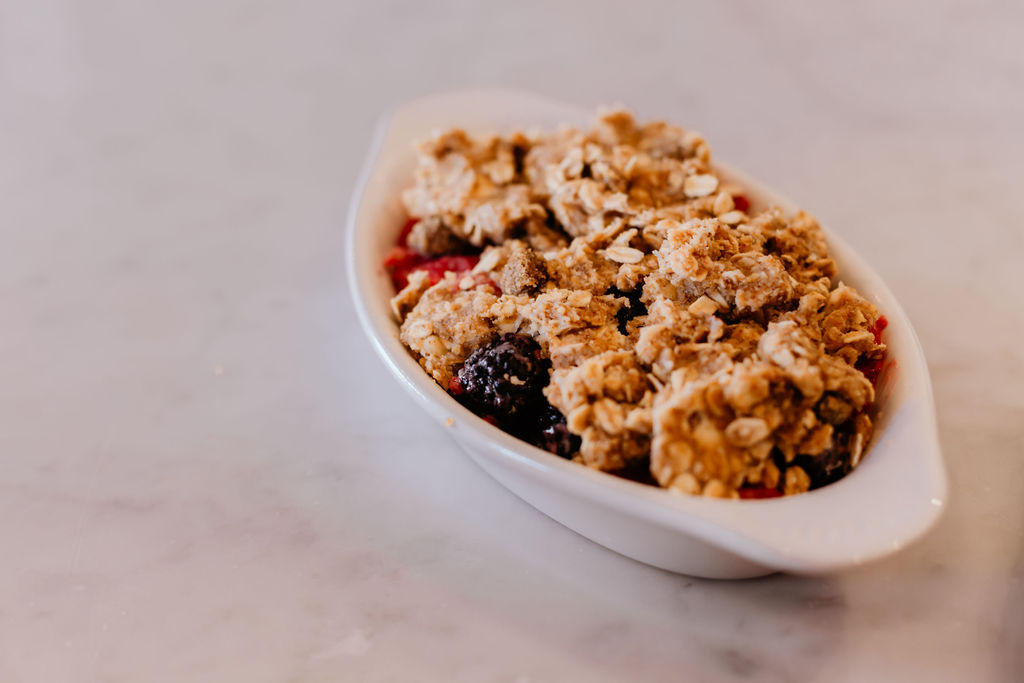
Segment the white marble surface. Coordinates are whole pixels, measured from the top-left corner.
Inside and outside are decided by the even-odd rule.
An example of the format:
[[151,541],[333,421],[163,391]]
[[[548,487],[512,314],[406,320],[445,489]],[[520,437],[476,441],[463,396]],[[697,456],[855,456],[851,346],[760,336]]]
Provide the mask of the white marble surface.
[[[1018,3],[852,3],[827,9],[817,3],[635,3],[628,9],[589,3],[393,3],[198,1],[164,3],[9,0],[0,6],[0,502],[0,681],[377,681],[864,680],[1013,681],[1024,678],[1024,349],[1024,220],[1020,184],[1024,177],[1024,13]],[[589,105],[618,100],[704,131],[718,154],[801,201],[861,250],[888,280],[915,322],[930,361],[952,490],[948,514],[926,540],[882,563],[837,576],[716,583],[670,575],[616,556],[574,535],[512,497],[476,468],[391,380],[357,328],[341,270],[342,217],[375,115],[388,104],[437,88],[490,84],[520,85]]]

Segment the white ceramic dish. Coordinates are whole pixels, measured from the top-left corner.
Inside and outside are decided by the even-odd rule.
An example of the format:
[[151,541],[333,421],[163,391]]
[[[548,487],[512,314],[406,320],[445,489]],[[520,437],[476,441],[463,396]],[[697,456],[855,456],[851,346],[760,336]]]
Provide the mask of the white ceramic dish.
[[[517,440],[473,415],[434,383],[402,346],[388,305],[392,287],[381,264],[405,218],[398,197],[414,169],[413,143],[435,129],[459,125],[471,131],[499,132],[515,128],[590,124],[590,112],[528,93],[504,90],[480,90],[431,95],[399,107],[381,119],[349,211],[348,267],[352,292],[362,325],[388,367],[425,410],[443,423],[452,420],[451,435],[481,467],[521,498],[559,522],[603,546],[640,561],[675,572],[714,578],[746,578],[775,572],[822,573],[865,563],[896,551],[923,535],[937,520],[946,502],[946,479],[937,437],[931,387],[923,352],[906,315],[880,278],[837,235],[827,233],[842,278],[876,303],[890,322],[885,336],[892,362],[879,383],[877,432],[861,466],[839,482],[804,495],[766,500],[720,500],[681,496],[588,469]],[[719,168],[749,190],[748,197],[794,210],[794,204],[720,164]]]

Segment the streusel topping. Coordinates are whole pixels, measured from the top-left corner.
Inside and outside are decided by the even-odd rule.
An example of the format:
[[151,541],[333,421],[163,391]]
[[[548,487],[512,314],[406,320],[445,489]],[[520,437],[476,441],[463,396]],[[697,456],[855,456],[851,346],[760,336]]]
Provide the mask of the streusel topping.
[[602,114],[593,129],[474,137],[459,129],[440,133],[421,144],[413,185],[401,196],[409,215],[418,220],[408,234],[408,247],[423,256],[479,250],[481,258],[472,272],[448,273],[435,284],[415,271],[393,301],[402,340],[427,372],[445,388],[472,351],[510,333],[534,339],[552,365],[544,396],[563,416],[579,447],[575,460],[613,474],[645,468],[659,485],[685,493],[734,498],[753,488],[796,494],[839,477],[858,463],[873,429],[867,411],[874,399],[873,384],[857,366],[883,358],[878,309],[840,281],[818,223],[806,212],[788,216],[776,207],[752,207],[746,196],[711,165],[709,146],[697,134],[660,122],[638,125],[628,112],[619,110]]

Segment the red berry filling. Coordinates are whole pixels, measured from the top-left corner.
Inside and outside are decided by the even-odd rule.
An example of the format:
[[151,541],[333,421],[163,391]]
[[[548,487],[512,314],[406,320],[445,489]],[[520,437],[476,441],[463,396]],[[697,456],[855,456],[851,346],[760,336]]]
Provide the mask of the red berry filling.
[[857,369],[870,381],[872,385],[876,385],[884,366],[885,358],[871,359],[857,363]]
[[435,284],[443,279],[445,272],[451,271],[459,274],[473,270],[479,259],[479,255],[446,254],[434,257],[425,257],[407,246],[408,235],[418,220],[410,218],[401,229],[396,246],[391,249],[383,263],[391,278],[396,291],[402,290],[408,283],[408,276],[415,271],[427,271],[431,285]]
[[741,499],[762,499],[780,497],[784,494],[777,488],[770,488],[763,485],[757,486],[746,486],[739,489],[738,492]]
[[745,212],[749,209],[750,205],[749,199],[745,196],[741,194],[736,194],[738,195],[733,195],[734,209],[740,211]]
[[418,219],[410,218],[405,223],[401,229],[396,244],[402,247],[406,247],[408,243],[408,238],[413,228],[418,221]]
[[[885,353],[882,357],[874,359],[863,359],[858,362],[856,366],[874,386],[876,385],[885,364],[886,358]],[[881,344],[882,336],[883,332],[887,326],[888,322],[885,316],[880,316],[869,330],[874,336],[875,344]]]
[[881,344],[882,334],[888,324],[887,318],[882,314],[876,321],[869,330],[874,336],[876,344]]

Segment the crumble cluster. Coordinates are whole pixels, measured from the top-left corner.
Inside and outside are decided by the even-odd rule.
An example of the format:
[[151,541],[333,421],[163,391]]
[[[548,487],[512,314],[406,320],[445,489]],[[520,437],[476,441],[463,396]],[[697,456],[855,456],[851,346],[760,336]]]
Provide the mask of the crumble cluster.
[[742,488],[765,487],[792,494],[809,490],[817,465],[842,459],[846,470],[857,465],[873,430],[866,411],[875,398],[872,383],[855,366],[882,357],[886,349],[872,333],[880,312],[852,289],[834,280],[836,271],[817,221],[804,212],[789,217],[775,207],[756,207],[711,166],[709,147],[700,136],[660,121],[639,126],[629,112],[604,112],[590,131],[565,128],[553,133],[516,133],[502,137],[472,137],[458,129],[440,133],[420,145],[414,184],[401,196],[409,215],[419,220],[408,235],[408,247],[426,255],[476,248],[482,255],[471,273],[447,273],[436,285],[415,272],[393,301],[403,343],[443,388],[472,351],[510,332],[534,338],[552,363],[544,396],[565,416],[569,431],[581,439],[575,460],[611,473],[645,466],[660,486],[691,494],[736,498]]

